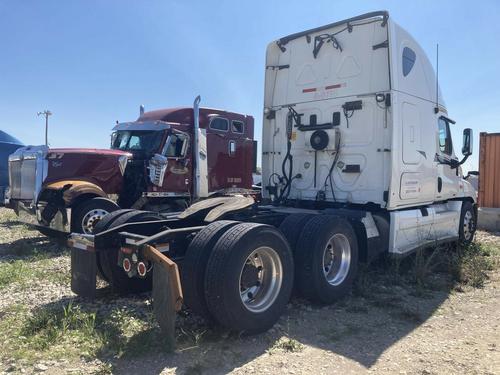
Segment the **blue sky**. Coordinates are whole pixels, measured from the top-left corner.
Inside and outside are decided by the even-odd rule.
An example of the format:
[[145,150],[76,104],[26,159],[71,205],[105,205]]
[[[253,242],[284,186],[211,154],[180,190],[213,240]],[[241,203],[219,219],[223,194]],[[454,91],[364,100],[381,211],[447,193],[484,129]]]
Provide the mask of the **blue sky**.
[[260,140],[262,111],[265,49],[268,42],[288,34],[374,10],[387,9],[393,18],[416,38],[434,62],[436,42],[440,44],[440,84],[451,117],[458,121],[453,131],[456,147],[461,144],[461,131],[466,126],[475,130],[475,154],[465,169],[477,169],[479,131],[500,132],[500,44],[497,39],[500,34],[500,1],[484,0],[473,3],[469,1],[270,1],[129,1],[125,0],[39,1],[0,0],[0,128],[29,144],[42,144],[44,135],[43,120],[35,115],[39,110],[50,109],[54,114],[50,120],[49,143],[55,147],[108,147],[110,131],[116,120],[127,121],[137,118],[140,103],[151,109],[191,104],[197,94],[202,94],[202,105],[227,109],[254,115],[257,127],[256,136]]

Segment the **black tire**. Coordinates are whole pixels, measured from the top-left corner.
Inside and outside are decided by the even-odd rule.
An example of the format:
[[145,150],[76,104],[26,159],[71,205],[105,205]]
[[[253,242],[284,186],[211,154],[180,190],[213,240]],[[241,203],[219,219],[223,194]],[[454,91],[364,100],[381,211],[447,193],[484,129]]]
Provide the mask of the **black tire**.
[[120,209],[116,211],[114,211],[104,216],[97,224],[94,229],[94,233],[96,234],[104,231],[108,229],[115,220],[119,217],[129,212],[134,211],[131,209]]
[[286,217],[281,224],[279,228],[282,233],[287,240],[289,244],[293,254],[295,254],[295,249],[302,230],[307,222],[316,215],[312,214],[306,213],[299,213],[297,214],[292,214]]
[[212,321],[213,319],[209,311],[205,298],[205,275],[208,261],[215,244],[224,233],[230,228],[238,224],[236,221],[217,221],[210,224],[200,231],[196,235],[189,245],[182,263],[181,272],[181,277],[184,299],[185,304],[195,313],[199,315],[208,321]]
[[460,217],[459,236],[460,243],[465,246],[470,244],[473,241],[475,232],[477,227],[477,216],[473,204],[465,200],[462,205],[461,213]]
[[[150,291],[152,287],[152,271],[148,272],[145,278],[137,278],[139,277],[130,278],[118,264],[119,248],[108,248],[100,251],[100,256],[99,256],[103,274],[107,277],[114,291],[120,294],[139,293]],[[133,210],[122,215],[112,222],[108,229],[110,229],[124,224],[143,221],[151,221],[160,219],[160,217],[157,213]]]
[[[274,325],[284,310],[292,292],[294,267],[292,254],[288,243],[279,230],[269,225],[250,223],[243,223],[232,227],[225,232],[217,242],[208,261],[205,278],[205,296],[210,313],[219,324],[233,330],[253,334],[265,331]],[[262,254],[266,251],[274,257],[277,265],[281,265],[281,283],[268,293],[264,289],[265,295],[274,294],[259,311],[255,308],[251,310],[242,300],[240,288],[243,268],[252,252],[260,247]],[[260,270],[254,266],[256,276]],[[260,274],[273,275],[272,271]],[[269,285],[269,283],[263,283],[259,285]],[[258,289],[255,296],[260,295]],[[253,286],[259,288],[256,282]]]
[[97,219],[92,222],[95,223],[91,226],[85,226],[82,222],[87,214],[93,211],[102,211],[108,213],[118,210],[120,207],[115,203],[109,199],[100,197],[96,197],[84,201],[80,203],[72,209],[71,220],[71,231],[78,233],[93,233],[93,229],[104,215],[96,214]]
[[[356,236],[354,230],[347,220],[329,215],[318,215],[310,220],[305,226],[297,244],[297,251],[295,255],[296,273],[296,283],[299,293],[304,297],[316,303],[325,304],[329,304],[341,298],[350,292],[355,277],[357,272],[358,262],[358,245]],[[348,243],[350,251],[350,261],[344,272],[338,272],[339,280],[333,279],[331,284],[327,279],[324,273],[324,260],[325,252],[330,240],[336,234],[343,243]],[[336,249],[331,245],[332,251]],[[336,247],[340,247],[337,243]]]
[[[94,234],[97,234],[106,230],[110,227],[113,222],[119,217],[131,211],[131,209],[119,209],[108,214],[103,217],[97,224],[94,229]],[[96,257],[97,272],[99,277],[107,282],[110,280],[110,275],[106,275],[103,270],[101,256],[102,258],[102,252],[97,252]]]

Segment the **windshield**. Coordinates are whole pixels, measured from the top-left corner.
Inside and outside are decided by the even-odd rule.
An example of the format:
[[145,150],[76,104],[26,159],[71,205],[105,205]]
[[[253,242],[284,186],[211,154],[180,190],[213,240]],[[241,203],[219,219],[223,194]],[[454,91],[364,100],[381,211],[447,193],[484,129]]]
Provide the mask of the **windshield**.
[[140,131],[134,130],[132,131],[117,131],[113,133],[111,143],[111,148],[121,150],[130,151],[157,152],[162,138],[162,131]]

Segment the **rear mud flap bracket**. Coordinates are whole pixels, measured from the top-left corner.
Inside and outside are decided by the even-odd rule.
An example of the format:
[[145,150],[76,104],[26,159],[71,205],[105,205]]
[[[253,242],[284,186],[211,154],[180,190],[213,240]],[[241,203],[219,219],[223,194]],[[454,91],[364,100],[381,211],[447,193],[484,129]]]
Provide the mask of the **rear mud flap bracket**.
[[153,269],[153,288],[152,292],[153,304],[153,309],[157,320],[168,345],[172,350],[175,346],[175,325],[176,313],[181,309],[183,302],[183,297],[178,267],[177,264],[170,259],[155,248],[149,245],[145,245],[143,249],[144,256],[155,263]]
[[85,251],[75,248],[71,248],[71,290],[78,295],[85,298],[94,299],[96,294],[96,276],[97,272],[96,257],[96,253],[92,251]]

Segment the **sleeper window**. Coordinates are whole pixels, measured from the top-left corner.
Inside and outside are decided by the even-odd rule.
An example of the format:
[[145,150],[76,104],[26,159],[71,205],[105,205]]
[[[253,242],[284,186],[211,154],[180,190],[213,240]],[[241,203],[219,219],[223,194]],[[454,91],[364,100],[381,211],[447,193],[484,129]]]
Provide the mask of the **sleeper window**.
[[416,55],[414,51],[410,48],[408,47],[404,47],[402,55],[402,59],[403,75],[405,77],[409,74],[413,67],[415,63],[416,59]]
[[234,133],[243,134],[244,132],[244,123],[241,121],[234,121],[233,119],[232,124],[232,132]]
[[228,131],[229,129],[229,122],[227,119],[219,117],[216,117],[211,119],[209,128],[210,127],[212,129],[222,131]]

